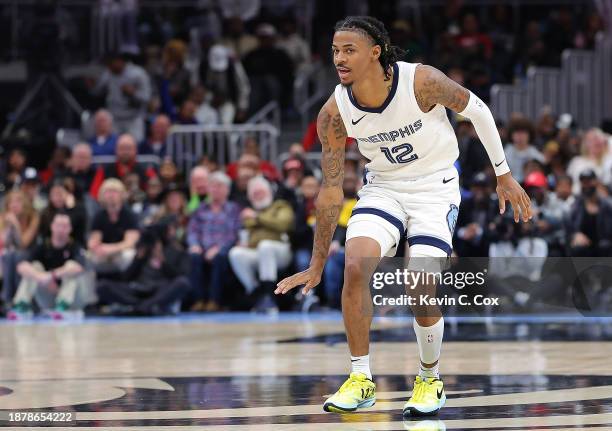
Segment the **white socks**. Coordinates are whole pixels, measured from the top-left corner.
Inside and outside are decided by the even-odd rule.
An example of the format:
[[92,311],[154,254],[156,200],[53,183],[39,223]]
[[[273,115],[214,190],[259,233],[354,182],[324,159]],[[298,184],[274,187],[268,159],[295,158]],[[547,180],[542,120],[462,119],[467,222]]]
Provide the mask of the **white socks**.
[[[437,361],[439,361],[444,329],[444,320],[441,316],[440,320],[433,325],[428,327],[423,327],[418,324],[416,318],[413,322],[413,326],[417,339],[420,359],[419,374],[422,377],[439,377],[439,367]],[[428,364],[436,363],[435,367],[429,368],[423,367],[423,363]]]
[[[439,367],[437,361],[439,360],[444,330],[444,319],[440,318],[434,325],[427,327],[420,326],[414,318],[413,325],[419,348],[420,363],[419,370],[419,375],[423,378],[439,378]],[[351,356],[351,372],[359,372],[365,374],[370,381],[372,377],[370,369],[369,358],[369,354],[362,356]],[[423,363],[428,364],[437,363],[431,368],[426,368],[422,366]]]
[[358,372],[362,373],[366,375],[368,379],[372,380],[372,375],[370,370],[369,361],[369,354],[362,356],[351,356],[351,372]]

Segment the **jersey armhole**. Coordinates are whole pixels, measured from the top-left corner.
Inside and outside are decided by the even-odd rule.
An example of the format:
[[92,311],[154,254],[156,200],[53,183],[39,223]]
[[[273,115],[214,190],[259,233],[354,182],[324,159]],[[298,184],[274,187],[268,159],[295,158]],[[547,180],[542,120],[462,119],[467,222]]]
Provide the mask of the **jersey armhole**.
[[346,107],[343,102],[348,99],[348,94],[343,94],[344,90],[340,84],[334,89],[334,95],[337,106],[344,125],[347,132],[347,137],[354,138],[351,124],[350,123],[350,115],[346,111]]
[[409,92],[410,98],[416,109],[422,114],[427,114],[433,111],[433,109],[427,112],[423,112],[420,108],[416,99],[415,90],[415,79],[417,66],[421,65],[423,63],[410,63],[409,66],[411,68],[409,76],[410,85],[409,86]]

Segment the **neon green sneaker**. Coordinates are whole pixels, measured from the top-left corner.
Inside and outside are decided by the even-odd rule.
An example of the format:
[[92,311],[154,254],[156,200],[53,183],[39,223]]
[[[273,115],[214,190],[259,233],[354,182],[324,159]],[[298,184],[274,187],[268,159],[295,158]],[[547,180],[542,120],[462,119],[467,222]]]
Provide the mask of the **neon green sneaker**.
[[405,405],[403,411],[403,416],[424,416],[435,415],[445,403],[446,397],[443,386],[443,382],[438,378],[422,378],[418,375],[415,379],[412,395]]
[[365,374],[358,372],[353,372],[336,393],[326,400],[323,407],[324,411],[340,413],[347,412],[352,412],[360,408],[370,407],[374,405],[376,401],[375,392],[376,386],[372,380],[368,379]]

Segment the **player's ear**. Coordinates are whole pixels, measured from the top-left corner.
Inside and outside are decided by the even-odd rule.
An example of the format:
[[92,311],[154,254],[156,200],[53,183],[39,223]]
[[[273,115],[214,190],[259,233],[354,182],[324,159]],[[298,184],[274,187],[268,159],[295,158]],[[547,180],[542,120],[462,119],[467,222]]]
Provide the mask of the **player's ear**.
[[371,49],[371,53],[373,60],[378,61],[379,58],[381,54],[381,49],[380,45],[373,45]]

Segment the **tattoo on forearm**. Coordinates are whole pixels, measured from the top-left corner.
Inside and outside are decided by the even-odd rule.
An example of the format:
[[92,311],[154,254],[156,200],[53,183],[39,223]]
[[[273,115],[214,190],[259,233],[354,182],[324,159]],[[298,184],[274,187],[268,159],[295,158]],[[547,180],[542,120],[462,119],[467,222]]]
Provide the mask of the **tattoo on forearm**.
[[345,143],[347,136],[347,132],[341,117],[337,112],[333,116],[324,108],[320,113],[317,120],[317,130],[322,146],[322,152],[321,165],[323,178],[321,191],[317,200],[316,217],[316,223],[313,248],[313,261],[322,262],[326,260],[333,235],[342,206],[342,186],[344,175]]
[[422,78],[417,88],[415,88],[415,97],[419,106],[422,111],[427,112],[436,104],[440,104],[456,112],[460,112],[464,110],[467,105],[469,98],[469,92],[464,88],[433,67],[427,66],[420,66],[419,68]]
[[316,210],[316,224],[313,247],[313,258],[314,258],[320,261],[325,261],[328,255],[329,249],[341,209],[341,205],[332,204],[319,207]]
[[[318,122],[318,132],[322,145],[322,152],[321,165],[323,176],[323,187],[338,187],[342,185],[344,169],[344,143],[347,137],[347,133],[339,113],[332,118],[325,110],[319,115]],[[331,122],[335,142],[332,146],[329,141],[329,128]]]

